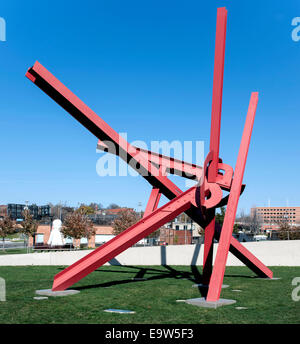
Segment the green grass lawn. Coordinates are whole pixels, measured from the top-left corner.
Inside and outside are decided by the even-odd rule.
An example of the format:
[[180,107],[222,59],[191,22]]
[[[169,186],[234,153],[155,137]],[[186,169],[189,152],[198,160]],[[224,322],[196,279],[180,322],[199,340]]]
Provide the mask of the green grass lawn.
[[[64,267],[0,267],[0,276],[6,280],[6,302],[0,302],[0,323],[4,324],[13,323],[33,323],[37,324],[62,323],[95,323],[99,324],[112,323],[135,323],[173,324],[194,323],[198,324],[217,323],[242,323],[246,324],[273,323],[300,323],[300,301],[296,302],[292,300],[291,295],[293,289],[292,278],[300,276],[300,267],[276,267],[272,268],[275,277],[281,277],[281,280],[269,280],[257,279],[253,273],[246,267],[227,267],[223,284],[229,284],[230,288],[222,289],[221,297],[238,300],[236,304],[213,309],[208,309],[176,302],[177,299],[184,299],[201,297],[199,290],[192,287],[195,281],[199,282],[201,268],[193,268],[185,266],[153,266],[149,267],[105,266],[92,273],[72,287],[81,291],[79,294],[63,297],[50,297],[46,300],[34,300],[35,290],[51,288],[54,275]],[[131,309],[137,314],[115,314],[103,312],[108,308]],[[145,277],[146,281],[133,281],[133,277]],[[239,311],[235,307],[248,307]],[[242,292],[234,292],[233,289],[238,289]]]

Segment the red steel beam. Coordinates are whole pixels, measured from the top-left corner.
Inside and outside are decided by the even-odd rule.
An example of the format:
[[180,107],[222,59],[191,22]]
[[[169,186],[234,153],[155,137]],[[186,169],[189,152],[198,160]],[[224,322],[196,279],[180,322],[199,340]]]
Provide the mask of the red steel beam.
[[[210,147],[212,154],[212,160],[208,169],[208,182],[216,182],[218,175],[219,156],[220,136],[221,117],[222,105],[223,78],[224,72],[225,47],[226,35],[227,11],[225,7],[217,9],[217,23],[216,28],[215,49],[214,70],[213,85],[212,107],[211,118]],[[203,270],[203,283],[208,285],[211,276],[213,259],[213,244],[215,232],[215,209],[211,209],[209,212],[209,220],[207,225],[205,228],[204,249]]]
[[238,203],[242,185],[243,178],[247,156],[254,122],[258,98],[258,92],[252,92],[249,107],[239,151],[230,193],[221,233],[218,248],[214,265],[210,281],[208,292],[206,299],[208,301],[217,301],[220,296],[225,270],[232,234]]
[[[166,168],[167,173],[173,174],[184,177],[192,179],[200,179],[202,175],[203,171],[202,167],[198,165],[190,163],[177,159],[167,156],[134,146],[132,146],[134,153],[135,157],[139,152],[139,157],[143,157],[157,166],[162,166]],[[116,153],[114,149],[111,149],[110,145],[107,145],[103,142],[99,140],[97,144],[97,149],[104,151],[109,152],[113,154]]]
[[225,49],[226,33],[227,11],[225,7],[217,9],[217,23],[216,30],[215,51],[214,70],[213,85],[213,91],[212,106],[211,121],[210,144],[210,149],[213,153],[212,161],[209,169],[208,176],[208,182],[215,182],[218,172],[219,155],[220,135],[222,100],[223,81],[224,69]]
[[147,217],[150,214],[155,210],[157,209],[158,205],[161,195],[160,190],[157,188],[152,188],[150,196],[145,210],[144,215],[143,217]]
[[[265,278],[273,278],[273,272],[267,267],[255,256],[248,250],[237,240],[233,237],[232,237],[230,241],[230,252],[250,269],[260,277]],[[215,239],[219,240],[219,236],[215,235]]]
[[189,208],[194,201],[194,196],[196,187],[193,187],[188,190],[158,209],[148,215],[132,226],[103,245],[93,251],[70,266],[56,275],[54,278],[52,289],[54,291],[64,290],[80,280],[125,250],[163,225]]
[[27,71],[26,76],[35,84],[68,112],[99,139],[111,142],[115,146],[117,154],[146,179],[154,187],[158,187],[165,194],[167,198],[172,199],[183,192],[170,180],[166,176],[162,176],[157,168],[142,156],[135,157],[135,148],[132,146],[74,94],[43,66],[38,61]]
[[[129,150],[134,152],[134,147],[130,145],[121,137],[106,123],[94,112],[56,78],[44,67],[40,63],[36,62],[33,67],[27,71],[26,76],[35,84],[75,118],[97,137],[102,141],[106,140],[115,144],[117,150],[117,154],[134,168],[137,166],[131,162],[133,161],[137,163],[143,162],[143,169],[136,169],[152,186],[160,189],[161,193],[170,199],[182,194],[181,190],[165,176],[159,174],[159,170],[148,161],[146,162],[141,159],[138,162],[135,157]],[[253,260],[253,255],[240,244],[236,239],[232,238],[230,249],[234,255],[239,256],[250,269],[254,270],[255,263]],[[205,220],[196,206],[192,205],[185,212],[190,218],[204,228]],[[152,176],[148,171],[153,171],[152,166],[157,176]],[[264,270],[260,270],[263,275]]]
[[209,218],[208,223],[205,228],[204,237],[204,253],[203,258],[202,279],[202,283],[205,285],[209,285],[210,280],[212,271],[213,257],[213,246],[215,235],[215,208],[208,210],[207,214]]
[[[203,172],[203,168],[201,166],[189,163],[147,150],[143,149],[133,146],[131,146],[131,151],[138,162],[140,158],[141,159],[146,159],[153,164],[158,168],[164,168],[165,173],[172,174],[195,180],[200,180],[202,176]],[[216,183],[224,190],[229,191],[231,183],[233,172],[232,167],[226,164],[219,162],[218,166],[219,170],[224,170],[225,174],[218,173],[216,180]],[[117,154],[116,150],[109,142],[107,146],[104,142],[99,140],[97,144],[97,149],[113,154]],[[165,175],[158,171],[159,175]]]

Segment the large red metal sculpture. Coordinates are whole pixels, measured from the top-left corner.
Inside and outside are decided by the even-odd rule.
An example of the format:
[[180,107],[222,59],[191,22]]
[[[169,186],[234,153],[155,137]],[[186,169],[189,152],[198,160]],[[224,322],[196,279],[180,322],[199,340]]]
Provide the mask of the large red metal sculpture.
[[[213,302],[219,300],[223,281],[227,257],[229,251],[261,277],[270,278],[274,277],[271,271],[232,236],[233,227],[239,198],[244,189],[242,182],[258,99],[258,92],[252,92],[237,160],[234,172],[230,166],[223,163],[219,156],[221,113],[227,13],[226,8],[219,8],[217,12],[217,20],[213,85],[210,144],[210,150],[207,156],[203,167],[198,166],[138,148],[131,145],[105,122],[37,61],[27,72],[26,76],[67,111],[99,139],[97,148],[116,154],[144,177],[153,186],[144,216],[140,221],[108,242],[65,269],[54,277],[52,290],[57,291],[66,289],[169,221],[184,212],[205,230],[203,273],[203,282],[208,285],[206,301]],[[176,174],[199,181],[197,185],[184,192],[180,189],[167,177],[167,173]],[[215,208],[228,204],[222,228],[215,222]],[[213,255],[213,242],[215,238],[219,241],[214,266],[212,265]],[[162,193],[171,201],[161,207],[157,208]],[[230,191],[228,196],[224,197],[222,190]]]

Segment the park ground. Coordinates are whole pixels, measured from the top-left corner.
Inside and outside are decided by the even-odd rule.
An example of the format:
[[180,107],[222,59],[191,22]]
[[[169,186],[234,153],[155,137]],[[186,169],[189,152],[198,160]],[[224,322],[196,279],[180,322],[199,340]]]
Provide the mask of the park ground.
[[[0,267],[0,277],[4,278],[6,283],[6,301],[0,303],[0,324],[72,324],[76,323],[107,324],[140,324],[144,323],[161,324],[208,324],[212,323],[223,324],[300,324],[300,303],[292,300],[292,291],[297,287],[291,283],[295,277],[300,277],[300,267],[273,267],[274,277],[281,277],[277,280],[270,280],[258,279],[247,267],[228,267],[225,274],[224,283],[230,286],[222,291],[221,298],[236,299],[236,304],[213,309],[203,308],[179,302],[175,300],[201,297],[199,289],[191,286],[201,281],[201,267],[177,266],[105,266],[95,271],[76,284],[71,288],[80,290],[79,294],[62,297],[50,297],[45,300],[35,300],[35,290],[51,288],[54,275],[65,267],[51,266],[5,267]],[[136,314],[117,314],[103,312],[109,308],[134,310]],[[145,280],[134,280],[134,278],[145,278]],[[247,307],[239,310],[235,307]]]

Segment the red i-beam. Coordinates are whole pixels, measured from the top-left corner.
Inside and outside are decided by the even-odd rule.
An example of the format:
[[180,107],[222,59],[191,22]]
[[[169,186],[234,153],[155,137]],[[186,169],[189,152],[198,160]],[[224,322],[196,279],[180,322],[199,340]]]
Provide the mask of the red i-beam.
[[[234,176],[232,168],[222,162],[219,156],[220,128],[225,44],[226,22],[227,12],[225,8],[219,8],[217,18],[216,46],[212,112],[210,152],[207,157],[203,168],[189,163],[140,149],[131,145],[114,130],[38,62],[26,72],[26,76],[81,123],[99,139],[98,147],[118,155],[145,178],[153,187],[143,219],[128,229],[67,268],[55,276],[52,291],[64,290],[78,281],[166,223],[183,212],[205,229],[205,251],[203,273],[209,285],[207,300],[213,301],[219,298],[228,252],[232,253],[261,277],[272,277],[272,272],[232,236],[232,231],[238,199],[243,190],[242,180],[251,134],[257,101],[257,93],[252,94],[240,150]],[[183,192],[166,176],[166,172],[177,174],[200,181],[198,185]],[[215,208],[228,204],[222,230],[215,223]],[[214,237],[220,241],[214,268],[212,272],[212,245]],[[161,193],[171,201],[157,209]],[[223,197],[222,190],[230,191],[229,196]]]
[[[225,48],[226,35],[227,13],[226,8],[219,8],[217,11],[217,23],[216,28],[215,51],[213,87],[211,120],[210,141],[210,150],[212,153],[212,158],[208,172],[208,182],[215,183],[218,175],[219,153],[221,120],[222,100],[223,80],[224,70]],[[212,208],[208,213],[208,222],[205,228],[204,247],[203,270],[203,284],[209,284],[212,269],[213,255],[213,247],[215,228],[215,208]]]

